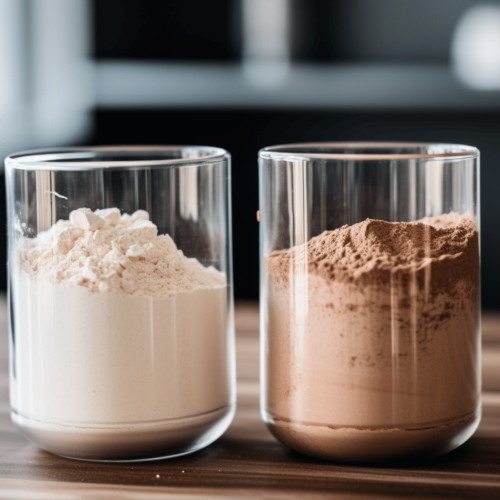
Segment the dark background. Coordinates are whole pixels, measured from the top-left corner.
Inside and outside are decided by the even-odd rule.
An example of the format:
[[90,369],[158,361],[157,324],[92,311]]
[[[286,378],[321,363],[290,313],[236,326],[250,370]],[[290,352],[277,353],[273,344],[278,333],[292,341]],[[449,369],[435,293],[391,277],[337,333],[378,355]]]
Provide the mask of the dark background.
[[[500,308],[499,295],[495,287],[500,279],[500,204],[497,188],[500,184],[500,171],[497,160],[500,140],[500,111],[474,108],[418,109],[414,106],[364,109],[308,109],[301,105],[291,105],[287,108],[236,106],[218,108],[208,104],[197,109],[159,105],[157,109],[123,106],[117,109],[97,105],[93,111],[93,127],[83,144],[197,144],[223,147],[232,154],[233,227],[235,293],[236,299],[258,299],[258,224],[256,220],[258,199],[257,151],[264,146],[289,142],[370,140],[448,142],[474,145],[481,150],[481,198],[483,307],[491,309]],[[320,65],[368,63],[372,65],[421,63],[443,65],[449,64],[451,38],[457,22],[466,9],[478,3],[471,0],[289,0],[291,33],[289,42],[292,62]],[[92,56],[95,61],[136,61],[221,64],[237,64],[242,59],[242,3],[237,0],[146,0],[92,0]],[[2,266],[0,276],[0,285],[5,289],[6,276]],[[0,246],[0,259],[5,258],[5,240]]]
[[[449,44],[454,27],[466,8],[481,2],[474,0],[288,0],[290,7],[290,43],[293,60],[313,62],[353,61],[446,62],[449,57]],[[237,0],[219,0],[210,2],[202,0],[93,0],[93,54],[96,59],[204,61],[237,61],[241,58],[242,44],[241,2]]]
[[499,308],[496,285],[500,277],[500,226],[498,190],[500,183],[500,169],[496,166],[500,133],[500,113],[448,112],[444,113],[416,112],[342,112],[250,110],[211,110],[139,111],[135,110],[107,111],[96,111],[96,126],[94,143],[105,144],[150,143],[204,143],[225,148],[232,153],[233,239],[235,297],[241,299],[258,299],[258,260],[259,250],[256,211],[258,207],[257,151],[267,145],[302,141],[333,140],[383,140],[456,142],[476,145],[480,149],[482,157],[481,188],[482,260],[483,308]]

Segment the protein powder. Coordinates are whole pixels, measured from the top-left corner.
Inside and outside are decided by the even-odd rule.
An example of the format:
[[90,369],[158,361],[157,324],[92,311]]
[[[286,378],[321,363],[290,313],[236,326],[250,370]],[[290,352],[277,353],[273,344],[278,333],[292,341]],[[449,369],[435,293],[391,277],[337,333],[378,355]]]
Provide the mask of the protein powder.
[[14,422],[40,446],[63,455],[93,459],[121,459],[187,452],[217,426],[219,434],[227,427],[234,411],[228,364],[228,291],[225,275],[192,259],[186,258],[168,235],[157,235],[157,229],[143,210],[128,216],[114,208],[92,212],[86,208],[72,212],[69,220],[62,220],[35,238],[21,238],[18,245],[16,266],[11,291],[14,325],[11,401]]
[[369,220],[323,233],[303,245],[270,254],[267,259],[267,343],[265,419],[275,436],[295,450],[323,458],[352,461],[384,460],[418,454],[440,454],[457,440],[465,440],[478,425],[480,411],[478,324],[479,241],[474,222],[468,215],[449,214],[412,223]]

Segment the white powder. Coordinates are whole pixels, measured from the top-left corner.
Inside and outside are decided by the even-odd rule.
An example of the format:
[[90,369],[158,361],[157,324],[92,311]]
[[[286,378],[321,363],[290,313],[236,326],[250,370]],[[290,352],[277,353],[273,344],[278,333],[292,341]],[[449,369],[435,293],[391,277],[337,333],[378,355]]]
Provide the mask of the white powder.
[[183,292],[189,292],[199,288],[209,288],[225,285],[225,277],[212,268],[206,268],[194,259],[187,259],[168,235],[157,235],[157,228],[149,219],[148,213],[140,210],[131,215],[125,214],[120,216],[120,211],[115,208],[93,211],[84,208],[72,212],[69,220],[60,220],[47,231],[40,233],[36,239],[22,238],[19,254],[21,269],[37,279],[48,278],[51,282],[72,286],[83,286],[93,293],[104,292],[122,292],[136,296],[145,296],[161,298]]
[[11,289],[15,340],[12,344],[11,402],[16,424],[40,446],[60,454],[82,458],[120,458],[140,455],[169,454],[171,449],[181,450],[202,439],[211,427],[224,419],[224,427],[219,426],[217,438],[225,429],[232,417],[234,393],[231,358],[232,334],[228,335],[227,285],[224,274],[185,257],[168,235],[157,235],[157,229],[144,211],[121,215],[118,209],[95,211],[81,209],[71,213],[70,220],[60,221],[34,239],[22,238],[17,251],[18,269]]

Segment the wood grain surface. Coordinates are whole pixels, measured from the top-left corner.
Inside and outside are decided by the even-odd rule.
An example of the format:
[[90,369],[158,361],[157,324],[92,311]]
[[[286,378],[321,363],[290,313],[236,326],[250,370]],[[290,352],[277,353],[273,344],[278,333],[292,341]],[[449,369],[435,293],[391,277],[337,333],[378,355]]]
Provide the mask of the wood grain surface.
[[238,381],[238,409],[233,423],[223,437],[206,449],[185,457],[155,462],[131,464],[102,464],[64,459],[38,449],[19,434],[10,421],[8,398],[7,322],[5,300],[0,300],[0,499],[135,499],[180,498],[186,499],[221,498],[264,498],[268,499],[301,498],[313,499],[414,498],[500,498],[500,315],[483,315],[483,420],[476,434],[461,448],[443,457],[423,462],[399,463],[383,467],[348,466],[311,459],[288,451],[271,436],[261,421],[259,413],[258,324],[258,310],[256,304],[238,304],[236,310]]

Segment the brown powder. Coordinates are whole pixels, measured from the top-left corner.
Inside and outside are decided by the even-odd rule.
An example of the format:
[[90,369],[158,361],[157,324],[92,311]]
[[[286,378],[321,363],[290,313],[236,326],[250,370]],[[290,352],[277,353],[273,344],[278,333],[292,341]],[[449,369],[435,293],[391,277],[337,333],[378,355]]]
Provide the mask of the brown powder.
[[479,238],[474,222],[469,216],[451,213],[435,218],[429,218],[413,223],[393,223],[369,219],[357,224],[325,232],[303,245],[271,254],[266,260],[268,309],[263,311],[267,325],[266,408],[269,428],[278,438],[294,449],[325,458],[360,460],[391,458],[414,452],[440,453],[460,436],[465,440],[478,423],[479,393],[478,322]]
[[457,281],[464,280],[476,289],[479,266],[479,242],[478,233],[472,219],[453,212],[440,217],[412,223],[395,223],[369,219],[351,226],[345,225],[335,231],[326,231],[305,244],[292,249],[274,253],[269,256],[267,262],[267,270],[279,286],[285,287],[289,285],[290,272],[307,266],[308,273],[320,276],[329,281],[382,285],[390,283],[396,277],[400,280],[416,279],[420,288],[424,287],[426,282],[426,273],[432,265],[430,288],[431,293],[435,294],[447,289]]

